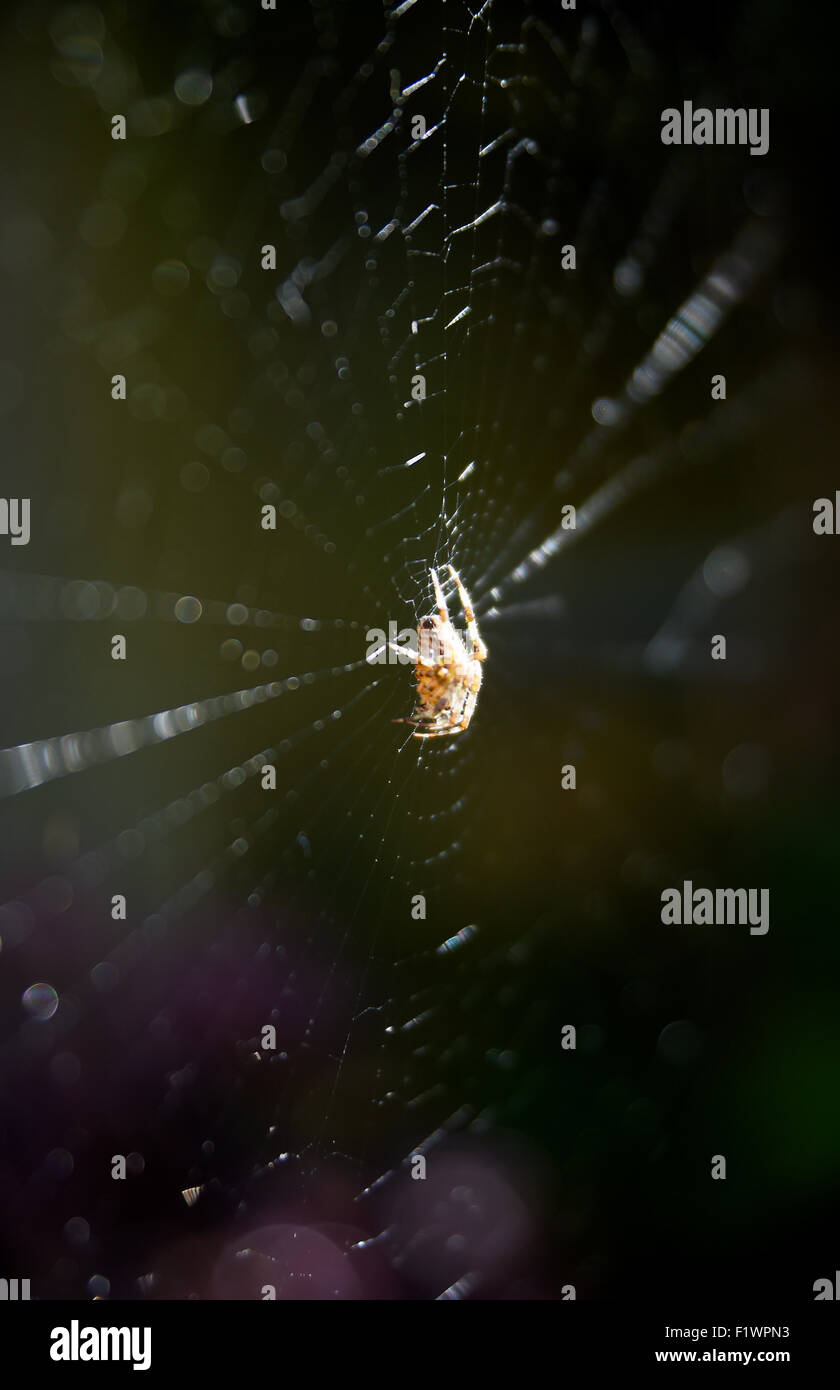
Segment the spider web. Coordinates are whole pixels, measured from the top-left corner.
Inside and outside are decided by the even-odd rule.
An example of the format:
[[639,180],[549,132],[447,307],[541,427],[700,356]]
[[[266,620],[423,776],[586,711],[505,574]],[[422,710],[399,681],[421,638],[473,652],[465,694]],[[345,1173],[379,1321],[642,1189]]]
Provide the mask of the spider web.
[[[667,1103],[628,1083],[624,1058],[647,1044],[604,1042],[623,979],[632,979],[661,884],[710,862],[698,844],[715,776],[701,767],[708,727],[686,731],[679,692],[716,681],[734,691],[727,788],[736,803],[762,790],[781,728],[744,736],[743,691],[784,664],[795,636],[787,575],[805,549],[810,481],[786,470],[795,410],[817,407],[806,351],[817,313],[813,288],[786,261],[791,232],[790,131],[780,127],[771,168],[741,149],[673,150],[659,143],[659,111],[693,91],[697,104],[768,105],[783,7],[710,8],[701,39],[656,7],[413,1],[354,4],[252,5],[24,7],[8,29],[17,64],[11,100],[43,114],[45,131],[3,151],[14,170],[1,247],[23,329],[1,377],[17,460],[32,481],[33,533],[2,576],[5,659],[19,693],[5,703],[0,778],[8,892],[0,915],[8,1028],[2,1060],[12,1137],[5,1210],[10,1249],[36,1271],[45,1296],[257,1297],[267,1282],[288,1298],[305,1277],[316,1296],[462,1297],[608,1291],[625,1257],[593,1209],[620,1200],[591,1170],[608,1087],[638,1111],[638,1167],[667,1154]],[[490,654],[474,720],[464,737],[417,742],[391,722],[413,706],[412,672],[365,661],[372,631],[411,628],[434,607],[429,571],[452,564],[467,583]],[[733,649],[723,676],[707,671],[708,632],[724,609]],[[681,827],[633,806],[651,779]],[[561,1073],[561,1028],[577,1027],[580,1051]],[[18,1000],[34,981],[50,982],[59,1004],[36,995],[22,1017]],[[686,1004],[672,977],[656,1032]],[[111,1154],[131,1154],[127,1184],[110,1182]],[[709,398],[713,371],[728,376],[726,405]],[[127,114],[126,144],[108,138],[113,113]],[[306,1255],[290,1254],[289,1227],[306,1231]],[[109,659],[115,632],[127,637],[127,662]],[[46,1096],[32,1124],[26,1099],[34,1085]],[[108,398],[117,372],[127,376],[127,401]],[[114,893],[126,895],[127,921],[110,919]],[[561,791],[561,769],[573,763],[581,783]]]

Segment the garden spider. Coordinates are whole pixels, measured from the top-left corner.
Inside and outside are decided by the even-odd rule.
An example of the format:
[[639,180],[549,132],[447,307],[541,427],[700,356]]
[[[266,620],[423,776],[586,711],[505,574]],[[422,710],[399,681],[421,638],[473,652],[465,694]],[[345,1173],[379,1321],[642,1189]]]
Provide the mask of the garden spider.
[[415,738],[429,738],[457,734],[467,729],[473,714],[482,680],[482,664],[487,656],[487,649],[479,633],[469,594],[453,566],[448,565],[449,572],[457,588],[466,623],[470,650],[451,622],[443,592],[436,570],[430,570],[438,611],[420,620],[417,630],[418,648],[417,653],[393,643],[388,644],[398,655],[408,655],[414,661],[417,686],[417,701],[412,715],[391,721],[413,725]]

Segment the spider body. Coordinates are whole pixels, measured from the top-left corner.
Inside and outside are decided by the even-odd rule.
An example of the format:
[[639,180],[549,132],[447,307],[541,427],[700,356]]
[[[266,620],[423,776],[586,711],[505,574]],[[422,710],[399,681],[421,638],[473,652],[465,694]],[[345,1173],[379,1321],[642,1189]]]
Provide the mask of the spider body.
[[438,611],[421,619],[417,629],[418,651],[414,653],[391,643],[392,650],[414,659],[417,687],[415,708],[410,716],[392,721],[407,723],[415,728],[415,738],[430,738],[456,734],[466,730],[474,712],[482,678],[482,664],[487,656],[487,649],[479,634],[469,595],[455,569],[450,565],[449,572],[457,588],[467,627],[466,643],[452,624],[438,575],[434,568],[430,570]]

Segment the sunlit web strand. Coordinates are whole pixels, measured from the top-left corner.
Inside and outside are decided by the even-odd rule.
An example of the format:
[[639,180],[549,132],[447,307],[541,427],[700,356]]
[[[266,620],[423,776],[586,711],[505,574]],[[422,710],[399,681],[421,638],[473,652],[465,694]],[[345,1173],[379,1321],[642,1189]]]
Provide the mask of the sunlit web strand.
[[[70,733],[20,744],[0,751],[0,798],[10,796],[59,778],[169,740],[231,715],[253,708],[336,673],[334,667],[317,672],[307,672],[302,677],[292,676],[211,698],[192,702],[138,718],[119,721],[87,731]],[[343,665],[342,674],[357,670],[365,664],[362,659]]]

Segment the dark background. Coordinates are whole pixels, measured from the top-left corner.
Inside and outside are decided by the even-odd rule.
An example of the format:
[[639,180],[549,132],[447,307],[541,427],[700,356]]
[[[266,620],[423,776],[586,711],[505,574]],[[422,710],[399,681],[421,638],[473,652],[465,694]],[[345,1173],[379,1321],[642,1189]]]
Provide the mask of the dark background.
[[[2,746],[76,733],[296,675],[300,689],[0,801],[3,889],[0,911],[0,1274],[31,1278],[37,1298],[254,1297],[270,1282],[282,1297],[434,1298],[463,1279],[461,1297],[637,1299],[751,1294],[798,1302],[837,1267],[840,1025],[836,1003],[836,540],[812,534],[812,501],[836,488],[836,350],[827,288],[835,258],[832,48],[820,15],[788,3],[495,6],[477,20],[460,4],[419,3],[396,19],[373,3],[258,5],[20,5],[3,16],[0,394],[3,494],[32,496],[32,543],[2,550]],[[369,627],[412,626],[429,606],[427,567],[451,561],[471,588],[490,653],[476,715],[465,737],[417,745],[387,721],[409,710],[409,675],[362,662]],[[617,395],[666,323],[745,227],[760,224],[778,251],[707,347],[619,431],[598,431],[591,404]],[[769,106],[771,150],[663,148],[659,112],[682,104]],[[660,892],[687,877],[698,885],[769,887],[771,929],[662,926]],[[656,478],[519,587],[509,575],[535,545],[640,454],[662,460]],[[689,618],[680,594],[713,550],[725,545],[747,562],[744,586]],[[647,645],[672,614],[685,648],[673,668],[657,667]],[[336,253],[300,291],[308,318],[294,323],[274,291]],[[50,982],[61,1001],[52,1019],[31,1017],[22,995],[36,981]],[[213,74],[212,94],[196,105],[181,99],[175,79],[193,69]],[[613,272],[632,252],[645,264],[637,294],[619,293]],[[270,749],[279,787],[270,800],[247,761]],[[294,503],[275,533],[258,530],[262,502]],[[179,595],[202,597],[202,620],[187,626],[173,612]],[[418,366],[430,392],[421,410],[404,408]],[[392,69],[402,91],[439,66],[437,78],[394,107]],[[439,132],[407,154],[415,112]],[[110,1178],[112,1154],[136,1155],[125,1183]],[[390,118],[396,127],[369,156],[358,148]],[[127,634],[129,661],[109,660],[111,633]],[[109,140],[111,113],[127,114],[129,140]],[[126,373],[130,399],[110,401],[110,376]],[[709,660],[709,637],[728,637],[727,663]],[[408,1176],[418,1146],[428,1155],[425,1184]],[[250,669],[241,656],[270,649],[277,664]],[[726,374],[728,401],[710,402],[709,380]],[[109,918],[116,892],[128,897],[128,922]],[[577,246],[577,271],[560,269],[563,242]],[[278,1027],[277,1052],[259,1049],[265,1023]],[[277,272],[259,268],[264,243],[277,246]],[[561,791],[560,767],[576,764],[577,790]],[[436,950],[465,927],[477,929],[456,951]],[[710,1180],[713,1154],[727,1156],[726,1182]],[[254,120],[244,125],[233,103],[244,92]],[[560,1047],[565,1024],[577,1027],[577,1050]]]

